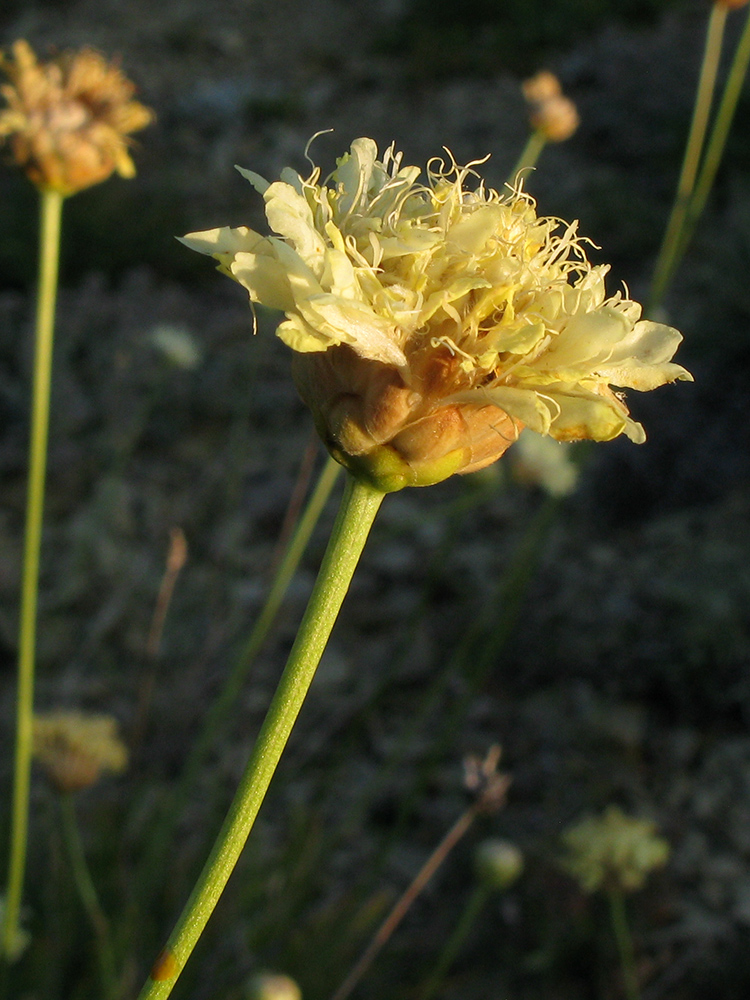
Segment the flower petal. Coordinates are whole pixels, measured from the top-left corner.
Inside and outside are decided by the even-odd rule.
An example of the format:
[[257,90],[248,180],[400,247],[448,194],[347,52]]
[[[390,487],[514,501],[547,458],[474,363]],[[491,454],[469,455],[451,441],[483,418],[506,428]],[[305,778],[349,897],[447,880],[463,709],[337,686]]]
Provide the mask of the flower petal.
[[294,299],[286,271],[274,256],[267,254],[237,253],[229,266],[232,277],[248,291],[251,301],[259,303],[269,308],[284,311],[291,311],[294,307]]
[[269,186],[264,195],[267,219],[272,229],[287,240],[305,263],[319,276],[323,268],[326,245],[320,234],[316,230],[311,209],[304,197],[288,184],[283,182],[275,182]]
[[[593,392],[588,392],[582,389],[565,391],[549,391],[548,395],[558,407],[558,413],[553,417],[549,432],[552,437],[559,441],[569,441],[587,439],[601,441],[610,440],[622,433],[628,425],[627,410],[614,396],[610,399]],[[634,427],[641,427],[630,421]]]
[[257,247],[259,242],[265,242],[265,238],[251,229],[244,227],[233,228],[223,227],[201,232],[193,232],[177,239],[190,248],[204,254],[216,257],[226,254],[232,255],[239,252],[253,252]]

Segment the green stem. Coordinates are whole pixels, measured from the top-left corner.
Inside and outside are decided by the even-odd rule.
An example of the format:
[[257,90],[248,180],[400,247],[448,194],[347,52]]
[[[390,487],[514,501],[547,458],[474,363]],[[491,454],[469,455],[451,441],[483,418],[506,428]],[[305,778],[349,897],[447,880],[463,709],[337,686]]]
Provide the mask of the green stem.
[[462,913],[433,970],[418,995],[418,1000],[431,1000],[437,992],[491,894],[491,889],[485,884],[479,884],[474,889]]
[[288,661],[266,716],[234,800],[209,858],[164,950],[159,957],[140,995],[140,1000],[161,1000],[169,995],[204,928],[242,851],[295,722],[339,611],[374,519],[384,495],[350,476],[319,574]]
[[733,60],[711,134],[707,144],[701,170],[688,206],[686,223],[678,254],[677,264],[682,256],[691,238],[694,228],[704,209],[722,159],[728,137],[750,60],[750,10]]
[[276,617],[289,585],[329,496],[342,468],[333,458],[328,458],[314,491],[278,566],[265,603],[244,646],[236,660],[218,696],[211,706],[200,734],[191,749],[178,783],[168,802],[150,842],[144,865],[144,871],[137,884],[147,887],[153,886],[155,870],[161,863],[168,847],[173,826],[188,798],[206,754],[236,701],[249,670],[263,644]]
[[16,744],[8,879],[1,953],[8,961],[12,960],[18,929],[27,851],[29,793],[32,740],[32,726],[39,562],[43,517],[56,293],[57,289],[61,214],[63,195],[45,189],[41,194],[39,276],[36,313],[36,334],[25,541],[22,576],[16,716]]
[[526,144],[515,166],[509,175],[508,184],[515,185],[519,174],[523,171],[527,171],[533,168],[536,164],[542,151],[547,143],[547,139],[541,130],[534,130],[530,134]]
[[96,889],[87,864],[76,818],[73,797],[70,793],[60,793],[60,804],[62,819],[62,833],[72,870],[76,888],[83,906],[94,930],[104,995],[113,998],[118,995],[118,988],[114,957],[110,939],[108,922],[100,905]]
[[630,931],[626,912],[624,896],[620,889],[611,889],[607,892],[610,908],[610,914],[618,950],[627,1000],[640,1000],[640,992],[637,975],[632,937]]
[[721,52],[727,9],[723,4],[714,1],[709,19],[703,59],[691,125],[674,202],[655,267],[649,299],[645,313],[649,316],[660,305],[676,268],[685,220],[697,173],[715,87],[715,83]]

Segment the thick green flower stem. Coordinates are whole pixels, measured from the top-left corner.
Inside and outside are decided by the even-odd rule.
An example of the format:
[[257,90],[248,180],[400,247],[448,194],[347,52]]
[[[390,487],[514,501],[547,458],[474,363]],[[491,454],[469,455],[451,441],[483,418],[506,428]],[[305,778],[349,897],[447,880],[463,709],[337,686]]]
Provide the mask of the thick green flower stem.
[[677,265],[689,242],[694,228],[704,209],[722,159],[727,140],[750,61],[750,9],[749,9],[743,32],[737,47],[717,113],[711,135],[707,143],[702,165],[687,211],[687,218],[675,265]]
[[620,889],[609,889],[607,893],[609,903],[611,920],[616,940],[623,978],[624,991],[627,1000],[640,1000],[640,992],[637,975],[633,944],[627,917],[624,895]]
[[118,996],[118,987],[113,953],[110,939],[108,922],[101,908],[92,877],[87,864],[76,818],[72,793],[61,793],[60,800],[62,834],[70,863],[77,892],[95,933],[97,955],[100,968],[104,996],[112,999]]
[[708,25],[703,59],[690,130],[675,198],[655,267],[649,299],[645,311],[646,316],[651,316],[660,305],[676,268],[688,208],[695,183],[713,97],[717,72],[720,60],[727,9],[723,3],[713,2]]
[[44,499],[55,308],[58,273],[61,213],[63,196],[51,190],[41,192],[39,280],[37,294],[35,355],[24,556],[23,560],[16,714],[16,738],[9,863],[5,915],[2,933],[2,956],[12,961],[17,937],[26,859],[31,751],[38,582]]
[[157,961],[140,995],[140,1000],[161,1000],[169,995],[204,928],[242,851],[290,734],[336,619],[370,529],[384,494],[367,484],[349,477],[340,508],[319,574],[288,661],[266,716],[234,800],[210,856],[167,944]]

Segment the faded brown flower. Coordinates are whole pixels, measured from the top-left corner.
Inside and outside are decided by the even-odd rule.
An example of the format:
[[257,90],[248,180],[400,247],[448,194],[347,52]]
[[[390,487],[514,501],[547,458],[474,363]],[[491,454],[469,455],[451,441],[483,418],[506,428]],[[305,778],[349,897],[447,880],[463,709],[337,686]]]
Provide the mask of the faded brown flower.
[[11,82],[0,87],[8,106],[0,112],[0,137],[8,141],[15,160],[39,188],[53,190],[67,196],[107,179],[114,171],[127,178],[134,176],[135,168],[128,151],[129,134],[145,127],[153,120],[153,111],[132,99],[136,87],[119,69],[94,50],[84,49],[78,52],[65,52],[50,61],[40,63],[26,41],[20,39],[12,46],[12,58],[1,56],[0,65]]

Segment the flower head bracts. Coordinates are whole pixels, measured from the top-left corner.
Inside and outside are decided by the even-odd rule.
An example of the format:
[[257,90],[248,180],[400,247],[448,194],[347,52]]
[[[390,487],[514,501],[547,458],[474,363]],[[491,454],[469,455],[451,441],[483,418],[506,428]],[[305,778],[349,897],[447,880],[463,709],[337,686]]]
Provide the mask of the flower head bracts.
[[[272,185],[250,171],[241,171],[264,197],[269,225],[276,235],[264,237],[248,229],[218,229],[185,237],[187,245],[218,258],[220,269],[246,287],[252,300],[287,313],[277,333],[297,354],[297,381],[334,453],[382,446],[407,428],[446,407],[458,407],[464,417],[482,411],[482,443],[465,454],[451,471],[470,471],[499,457],[485,439],[487,418],[493,417],[497,447],[507,448],[524,425],[560,440],[608,440],[623,432],[638,443],[646,437],[612,387],[647,389],[691,375],[670,360],[681,338],[676,330],[640,319],[640,305],[618,294],[607,299],[604,282],[608,267],[590,265],[575,226],[537,215],[534,201],[519,188],[501,194],[477,182],[474,168],[434,159],[428,166],[426,184],[419,183],[417,167],[404,167],[392,146],[379,162],[374,141],[358,138],[324,183],[316,167],[306,180],[289,169]],[[381,396],[364,404],[364,411],[347,415],[345,431],[321,411],[321,382],[358,382],[357,395],[377,382],[393,397],[384,409]],[[328,389],[346,393],[343,383]]]

